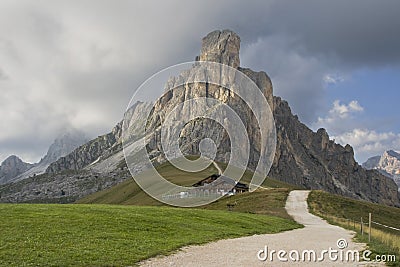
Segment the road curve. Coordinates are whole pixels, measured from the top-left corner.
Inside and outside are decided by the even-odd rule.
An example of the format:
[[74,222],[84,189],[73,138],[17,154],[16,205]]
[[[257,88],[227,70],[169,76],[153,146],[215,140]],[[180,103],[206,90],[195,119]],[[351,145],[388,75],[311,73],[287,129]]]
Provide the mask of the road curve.
[[[322,219],[308,212],[307,198],[310,191],[296,191],[291,191],[288,197],[285,208],[289,214],[298,222],[304,225],[304,228],[276,234],[257,235],[233,239],[222,240],[199,246],[189,246],[170,256],[159,256],[140,263],[140,266],[203,266],[310,266],[375,266],[364,263],[340,261],[333,261],[329,260],[329,256],[325,254],[325,259],[323,262],[305,261],[291,261],[286,254],[287,262],[280,261],[275,254],[273,261],[269,258],[264,261],[260,260],[257,255],[261,258],[265,257],[265,253],[258,253],[267,246],[269,252],[282,250],[289,252],[295,250],[301,254],[306,250],[312,250],[316,251],[317,258],[321,256],[322,250],[329,250],[329,248],[340,251],[356,250],[361,251],[365,245],[354,243],[352,240],[354,233],[339,227],[331,225]],[[340,250],[337,245],[338,239],[345,239],[347,242],[347,246],[344,250]]]

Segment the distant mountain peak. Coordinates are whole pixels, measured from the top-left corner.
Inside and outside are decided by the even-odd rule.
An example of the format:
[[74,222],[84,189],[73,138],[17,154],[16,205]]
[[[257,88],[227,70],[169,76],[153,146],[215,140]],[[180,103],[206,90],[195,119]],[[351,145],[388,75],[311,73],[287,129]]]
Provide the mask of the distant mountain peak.
[[19,157],[15,155],[11,155],[3,161],[0,167],[0,184],[6,183],[13,179],[15,177],[23,173],[32,167],[33,165],[29,163],[22,161]]
[[400,153],[394,150],[387,150],[380,156],[375,156],[368,159],[363,165],[364,168],[369,169],[375,169],[379,171],[386,176],[390,177],[391,178],[396,182],[399,187],[399,191],[400,189]]
[[388,150],[384,152],[384,155],[391,156],[389,157],[394,157],[400,160],[400,156],[399,152],[398,152],[394,150]]
[[56,161],[62,157],[67,155],[75,149],[88,141],[88,139],[85,134],[81,131],[74,129],[68,129],[58,136],[50,146],[46,154],[38,163],[32,164],[27,163],[23,162],[20,158],[14,155],[9,156],[2,164],[0,168],[0,184],[14,182],[28,178],[32,176],[44,173],[47,167],[52,163]]
[[88,141],[88,139],[85,134],[81,131],[74,129],[69,129],[58,136],[50,146],[45,156],[38,164],[49,164],[70,153],[75,149]]

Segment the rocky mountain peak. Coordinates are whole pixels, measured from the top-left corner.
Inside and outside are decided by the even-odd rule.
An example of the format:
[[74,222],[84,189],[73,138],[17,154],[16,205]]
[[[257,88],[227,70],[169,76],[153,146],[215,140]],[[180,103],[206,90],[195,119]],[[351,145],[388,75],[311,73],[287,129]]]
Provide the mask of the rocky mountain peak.
[[4,160],[0,167],[0,184],[6,183],[10,180],[32,167],[32,164],[27,163],[23,161],[18,157],[14,155],[13,155],[8,157],[8,158]]
[[1,167],[13,166],[17,165],[21,163],[23,163],[23,162],[19,157],[15,155],[11,155],[2,162]]
[[47,165],[72,152],[76,148],[88,141],[84,133],[77,130],[69,130],[56,138],[49,148],[47,153],[44,158],[39,163]]
[[[235,68],[249,77],[259,88],[266,98],[273,113],[276,127],[276,148],[272,166],[267,176],[308,189],[319,189],[353,198],[391,205],[400,206],[400,195],[394,181],[375,170],[365,170],[355,161],[353,148],[349,145],[344,147],[330,140],[328,133],[323,129],[314,132],[301,122],[297,116],[293,114],[288,103],[279,97],[274,96],[271,80],[264,71],[256,72],[248,68],[241,68],[239,59],[240,39],[238,35],[228,30],[212,32],[204,37],[200,55],[196,59],[202,61],[210,61],[225,64]],[[250,145],[248,168],[254,171],[262,148],[261,136],[255,116],[243,99],[229,92],[229,89],[214,84],[198,83],[189,83],[179,84],[180,76],[169,79],[166,88],[174,88],[153,103],[137,103],[127,112],[131,115],[126,121],[128,125],[119,123],[110,133],[100,136],[76,149],[68,155],[51,164],[42,178],[42,183],[51,183],[45,186],[36,178],[31,182],[39,188],[50,187],[55,188],[52,197],[61,197],[57,193],[62,187],[65,191],[73,189],[76,197],[100,190],[99,173],[108,179],[105,184],[110,185],[119,181],[120,173],[124,171],[124,155],[121,142],[121,128],[132,132],[132,152],[141,148],[134,141],[142,135],[135,136],[136,129],[145,123],[148,134],[145,138],[147,153],[154,163],[164,163],[165,158],[161,143],[161,126],[168,114],[185,100],[201,97],[216,99],[232,108],[244,125]],[[231,140],[226,131],[215,121],[205,118],[197,118],[184,123],[179,121],[182,127],[171,127],[173,131],[178,131],[180,149],[184,155],[200,155],[200,140],[207,138],[212,139],[216,146],[216,161],[229,162],[231,152]],[[62,176],[63,170],[71,170],[88,173],[83,185],[79,176]],[[37,199],[38,195],[33,194],[32,185],[27,183],[22,199],[29,195],[31,199]],[[196,73],[196,63],[192,69],[183,72],[183,77]],[[59,181],[48,182],[48,176],[61,177]],[[8,197],[15,201],[15,191],[8,190]],[[75,192],[79,182],[86,191]],[[182,119],[188,116],[190,109],[180,113]],[[142,170],[139,162],[133,167]],[[214,108],[208,108],[206,112],[212,113]],[[192,111],[198,107],[194,105],[190,107]],[[7,199],[2,193],[0,198]]]
[[379,161],[376,167],[377,169],[381,169],[392,175],[399,175],[400,173],[400,154],[395,151],[391,150],[389,150],[384,152]]
[[369,170],[372,169],[376,168],[378,165],[381,158],[381,156],[376,156],[369,158],[367,161],[362,164],[362,168],[363,167]]
[[237,69],[240,65],[239,53],[240,45],[240,37],[235,33],[229,30],[225,30],[221,31],[217,30],[210,33],[202,39],[202,46],[200,55],[198,59],[201,61],[209,61],[216,62],[227,65]]
[[393,150],[387,150],[389,151],[385,151],[383,155],[385,157],[392,157],[397,159],[400,160],[400,154],[397,152]]

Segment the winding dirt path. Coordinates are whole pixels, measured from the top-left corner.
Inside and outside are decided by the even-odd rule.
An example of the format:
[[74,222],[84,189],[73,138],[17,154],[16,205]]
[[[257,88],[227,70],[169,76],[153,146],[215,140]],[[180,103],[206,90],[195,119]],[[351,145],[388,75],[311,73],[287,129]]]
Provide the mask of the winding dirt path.
[[[140,266],[233,266],[375,266],[364,263],[340,261],[329,261],[329,257],[326,253],[324,262],[296,261],[290,260],[288,255],[283,257],[289,260],[286,262],[279,261],[275,253],[273,261],[270,261],[270,257],[265,261],[259,260],[257,255],[264,257],[265,253],[258,252],[268,247],[268,254],[273,250],[283,250],[288,253],[293,250],[297,250],[300,254],[299,258],[305,250],[315,250],[318,260],[323,250],[329,250],[329,248],[340,251],[356,250],[361,251],[365,244],[357,244],[352,241],[354,233],[339,227],[331,225],[317,216],[313,215],[308,212],[307,199],[309,191],[292,191],[289,195],[285,208],[290,215],[298,222],[304,225],[304,228],[276,234],[257,235],[233,239],[222,240],[199,246],[189,246],[170,256],[161,256],[142,262]],[[337,243],[338,239],[345,239],[348,246],[343,250],[339,250]],[[296,254],[292,254],[295,259]]]

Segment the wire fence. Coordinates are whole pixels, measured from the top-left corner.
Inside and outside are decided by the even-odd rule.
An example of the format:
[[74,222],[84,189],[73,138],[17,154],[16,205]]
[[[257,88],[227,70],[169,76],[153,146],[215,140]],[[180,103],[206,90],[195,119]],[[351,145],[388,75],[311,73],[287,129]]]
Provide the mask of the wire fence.
[[390,226],[385,225],[374,221],[371,222],[376,225],[377,225],[390,229],[397,231],[399,231],[400,233],[400,229],[398,228],[397,228]]
[[386,225],[372,220],[373,214],[369,215],[366,221],[361,217],[357,219],[349,219],[341,217],[336,217],[329,214],[319,213],[320,216],[329,221],[331,221],[335,224],[339,225],[348,229],[352,229],[357,232],[363,236],[367,236],[367,241],[371,243],[371,237],[386,245],[392,249],[400,255],[400,229],[397,227]]
[[[323,213],[321,213],[322,216],[326,218],[330,218],[332,219],[339,220],[346,223],[349,226],[353,225],[355,229],[355,227],[356,223],[358,225],[369,226],[369,222],[367,221],[368,222],[363,221],[363,218],[357,219],[352,219],[342,218],[327,214]],[[373,224],[389,229],[400,232],[400,228],[398,228],[380,223],[375,221],[371,220],[371,224]]]

